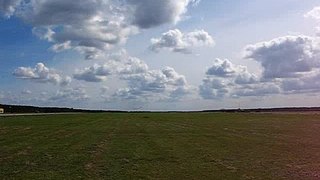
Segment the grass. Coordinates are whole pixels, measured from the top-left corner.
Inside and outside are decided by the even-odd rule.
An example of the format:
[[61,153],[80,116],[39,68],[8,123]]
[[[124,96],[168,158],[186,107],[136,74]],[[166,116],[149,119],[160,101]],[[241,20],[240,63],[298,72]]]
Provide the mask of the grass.
[[315,114],[253,114],[237,113],[233,114],[217,113],[155,113],[135,114],[108,113],[100,114],[59,115],[18,117],[0,117],[0,179],[320,179],[320,117]]

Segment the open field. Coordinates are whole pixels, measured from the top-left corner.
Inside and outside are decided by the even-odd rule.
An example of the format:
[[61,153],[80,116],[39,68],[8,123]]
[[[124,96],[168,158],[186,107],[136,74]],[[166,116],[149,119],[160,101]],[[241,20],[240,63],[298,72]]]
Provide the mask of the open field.
[[112,113],[102,114],[83,114],[32,116],[0,117],[0,179],[320,179],[320,114],[293,114],[209,113],[144,113],[140,114]]

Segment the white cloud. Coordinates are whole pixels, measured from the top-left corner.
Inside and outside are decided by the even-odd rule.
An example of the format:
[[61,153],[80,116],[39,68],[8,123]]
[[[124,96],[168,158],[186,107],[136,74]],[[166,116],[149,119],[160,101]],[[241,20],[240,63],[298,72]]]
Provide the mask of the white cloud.
[[191,88],[186,81],[185,76],[184,76],[177,73],[172,67],[167,67],[161,70],[149,70],[144,73],[127,75],[120,78],[127,82],[128,86],[129,87],[121,89],[112,96],[127,99],[151,99],[155,100],[168,99],[174,98],[177,99],[191,92]]
[[82,70],[78,70],[74,75],[75,79],[91,82],[101,82],[106,80],[110,76],[117,78],[125,83],[126,87],[118,89],[111,97],[103,93],[103,97],[108,100],[122,100],[126,99],[135,100],[145,100],[178,99],[191,92],[192,88],[187,84],[186,77],[176,72],[172,67],[167,67],[161,70],[151,70],[145,62],[135,57],[130,57],[124,49],[118,53],[108,55],[106,60],[101,64],[96,64]]
[[35,82],[44,83],[52,83],[58,85],[64,86],[70,84],[71,80],[71,78],[67,76],[63,76],[59,74],[56,70],[48,68],[42,63],[38,63],[34,68],[28,67],[20,67],[16,69],[13,73],[14,76],[21,79],[25,79],[30,80]]
[[30,1],[24,0],[25,6],[15,13],[15,15],[21,18],[26,22],[34,26],[33,32],[41,38],[53,43],[54,43],[53,50],[58,51],[73,49],[78,50],[88,58],[93,58],[97,56],[91,54],[87,54],[86,48],[95,49],[88,52],[91,53],[99,53],[100,51],[104,51],[118,44],[124,43],[130,35],[137,33],[137,28],[130,24],[127,18],[127,6],[121,5],[120,1],[98,0],[75,1],[55,0],[34,0]]
[[229,93],[230,89],[230,82],[225,81],[222,79],[213,78],[209,77],[206,77],[203,81],[199,88],[199,93],[202,98],[207,99],[220,99],[224,97]]
[[315,20],[320,20],[320,5],[319,7],[315,7],[310,11],[305,14],[305,17],[310,18],[317,19]]
[[99,64],[95,64],[82,70],[76,70],[78,71],[74,74],[74,78],[78,80],[83,80],[89,82],[101,82],[106,80],[108,76],[115,75],[119,76],[123,76],[135,74],[139,74],[144,73],[148,71],[148,67],[144,62],[137,58],[129,56],[126,51],[122,50],[120,53],[111,55],[105,58],[107,58],[104,63]]
[[79,88],[69,88],[58,90],[54,96],[49,97],[49,101],[53,101],[57,102],[62,101],[60,102],[78,101],[84,101],[89,99],[89,97],[85,89],[81,87],[77,87]]
[[[0,0],[0,11],[7,16],[15,15],[34,27],[33,32],[42,39],[47,40],[54,44],[52,50],[58,52],[65,50],[74,49],[84,54],[85,58],[92,59],[99,58],[107,50],[117,45],[125,43],[129,36],[138,33],[140,28],[144,29],[158,26],[168,23],[176,23],[181,19],[182,15],[186,13],[189,5],[197,4],[200,0],[160,0],[93,0],[77,1],[55,0]],[[195,35],[193,35],[197,38],[202,38]]]
[[209,68],[206,73],[206,77],[204,78],[202,83],[199,88],[199,93],[202,98],[207,99],[212,99],[233,98],[249,96],[267,96],[273,94],[280,94],[281,90],[279,86],[276,82],[267,82],[261,81],[259,76],[249,72],[245,66],[237,65],[233,64],[231,61],[227,60],[216,59],[213,63],[213,66]]
[[281,37],[268,41],[250,45],[245,48],[245,58],[254,60],[260,63],[263,69],[263,78],[267,79],[282,78],[294,77],[298,77],[305,73],[312,71],[314,67],[319,67],[319,61],[318,61],[320,49],[316,38],[301,35],[299,36],[289,36]]
[[206,73],[207,76],[214,76],[224,78],[229,78],[233,77],[236,84],[252,84],[258,82],[259,80],[257,76],[255,74],[248,72],[247,67],[239,65],[235,65],[227,59],[223,60],[222,60],[218,58],[214,60],[213,65],[209,68],[208,69]]
[[[280,93],[285,94],[308,93],[316,92],[320,91],[320,84],[318,80],[320,76],[320,66],[319,62],[320,54],[320,46],[318,37],[311,37],[303,35],[297,36],[288,36],[276,38],[270,41],[263,42],[247,46],[245,50],[246,52],[245,58],[250,58],[260,63],[263,70],[263,80],[267,80],[269,84],[273,84],[282,88]],[[269,88],[265,87],[265,89],[276,92],[278,88]],[[254,94],[254,92],[248,91],[244,91],[247,93],[242,93],[243,95],[248,94]],[[316,14],[315,10],[309,13],[310,16]]]
[[250,84],[254,84],[258,82],[259,82],[259,80],[258,76],[254,74],[247,71],[247,68],[245,68],[242,72],[238,73],[234,81],[237,84],[241,85]]
[[300,35],[301,36],[288,36],[276,38],[270,41],[258,43],[254,45],[250,45],[245,48],[245,57],[256,61],[262,66],[262,75],[257,75],[249,72],[245,66],[236,65],[226,59],[225,60],[217,59],[214,61],[212,67],[208,68],[205,78],[199,88],[199,94],[205,99],[218,99],[231,97],[264,96],[269,96],[275,94],[286,94],[309,93],[320,92],[320,83],[317,82],[320,77],[319,51],[320,52],[319,43],[317,38]]
[[107,64],[100,65],[96,64],[93,64],[95,65],[89,67],[82,70],[78,70],[73,76],[75,79],[90,82],[101,82],[106,80],[107,78],[107,76],[111,75],[113,70],[112,67]]
[[126,57],[126,59],[122,59],[121,61],[118,61],[118,66],[117,73],[119,73],[121,75],[127,75],[143,73],[147,72],[149,67],[148,68],[147,64],[138,58],[128,56],[130,57]]
[[220,78],[206,77],[203,81],[199,88],[199,93],[202,98],[207,99],[215,99],[230,98],[234,98],[252,96],[260,97],[263,96],[267,96],[275,94],[279,94],[281,93],[281,89],[279,85],[275,83],[271,82],[259,82],[248,84],[236,84],[234,83],[234,79],[230,78]]
[[[310,18],[315,19],[319,24],[320,22],[320,6],[316,7],[314,7],[311,11],[307,12],[304,16],[307,18]],[[316,35],[319,36],[320,36],[320,27],[318,26],[319,27],[315,27],[316,31]]]
[[184,34],[178,29],[174,29],[162,34],[163,35],[159,38],[155,38],[151,39],[151,44],[150,49],[153,51],[158,52],[163,49],[167,49],[173,52],[186,53],[184,54],[192,53],[192,51],[195,47],[206,46],[213,46],[214,42],[213,38],[209,35],[209,33],[203,30],[198,30]]
[[233,65],[230,61],[226,59],[227,60],[222,60],[218,58],[216,59],[215,59],[212,66],[207,70],[206,74],[208,75],[222,77],[230,77],[235,76],[240,70],[241,72],[242,67],[238,66],[237,67]]

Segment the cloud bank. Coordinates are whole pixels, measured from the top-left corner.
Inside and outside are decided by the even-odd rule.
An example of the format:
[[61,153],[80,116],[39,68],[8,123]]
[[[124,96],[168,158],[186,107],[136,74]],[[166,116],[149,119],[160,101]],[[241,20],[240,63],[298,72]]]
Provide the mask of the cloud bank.
[[254,60],[258,62],[262,65],[263,71],[263,77],[267,79],[271,78],[281,78],[296,77],[304,73],[309,72],[314,68],[319,66],[319,42],[316,38],[300,35],[302,36],[289,36],[281,37],[268,41],[250,45],[245,48],[245,58]]
[[14,16],[23,19],[26,23],[30,24],[34,27],[33,32],[42,39],[46,40],[54,44],[51,49],[57,52],[65,50],[73,49],[80,52],[88,59],[92,59],[99,58],[103,52],[115,46],[125,43],[129,36],[138,33],[140,29],[146,29],[163,25],[169,23],[175,23],[181,20],[183,15],[187,12],[188,7],[199,2],[195,0],[177,0],[173,1],[169,0],[86,0],[75,1],[55,0],[0,0],[0,12],[7,17]]
[[59,74],[56,70],[48,68],[42,63],[38,63],[34,68],[28,67],[20,67],[16,69],[13,73],[14,76],[20,79],[30,80],[35,82],[44,83],[51,83],[56,85],[65,86],[71,83],[71,78],[68,76],[63,76]]
[[237,65],[228,60],[216,59],[211,67],[207,71],[202,83],[199,88],[199,94],[205,99],[220,99],[224,97],[237,97],[258,96],[256,97],[278,94],[290,94],[309,93],[320,92],[320,86],[319,80],[320,74],[320,66],[319,62],[320,56],[320,42],[318,37],[313,37],[302,35],[296,36],[285,36],[276,38],[269,41],[261,42],[255,44],[249,45],[244,48],[244,59],[250,59],[258,62],[262,70],[262,74],[258,74],[250,73],[245,66]]
[[141,60],[135,57],[130,56],[124,51],[110,56],[108,60],[101,64],[97,64],[77,71],[74,75],[75,79],[84,81],[97,83],[99,82],[106,81],[109,76],[115,76],[126,83],[128,87],[121,88],[110,97],[107,99],[126,99],[137,100],[150,99],[154,100],[167,99],[178,99],[191,92],[191,86],[187,82],[185,76],[179,74],[172,67],[167,67],[161,70],[152,70]]

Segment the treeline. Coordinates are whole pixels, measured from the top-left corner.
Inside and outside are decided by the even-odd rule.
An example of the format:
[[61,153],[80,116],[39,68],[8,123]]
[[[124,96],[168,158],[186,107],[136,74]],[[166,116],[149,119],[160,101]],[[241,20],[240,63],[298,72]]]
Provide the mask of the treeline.
[[[11,105],[6,105],[0,104],[0,108],[3,108],[5,113],[7,114],[24,113],[70,113],[74,112],[83,113],[92,113],[113,112],[117,112],[124,113],[128,112],[133,113],[149,113],[152,111],[113,111],[97,110],[93,110],[77,109],[71,108],[49,107],[37,107],[33,106]],[[250,113],[251,112],[311,112],[320,111],[320,107],[292,107],[288,108],[268,108],[246,109],[225,109],[215,110],[193,111],[182,111],[186,113],[191,112],[224,112],[229,113],[246,112]],[[162,113],[166,112],[168,113],[181,112],[179,111],[162,111]]]
[[106,111],[98,110],[88,110],[69,108],[50,107],[40,107],[30,106],[12,105],[6,105],[0,104],[0,108],[3,108],[5,113],[7,114],[22,113],[60,113],[79,112],[86,112],[93,113],[104,112]]
[[311,112],[320,111],[320,107],[286,107],[282,108],[266,108],[248,109],[230,109],[212,110],[205,110],[201,112],[231,112],[229,113],[238,112]]

